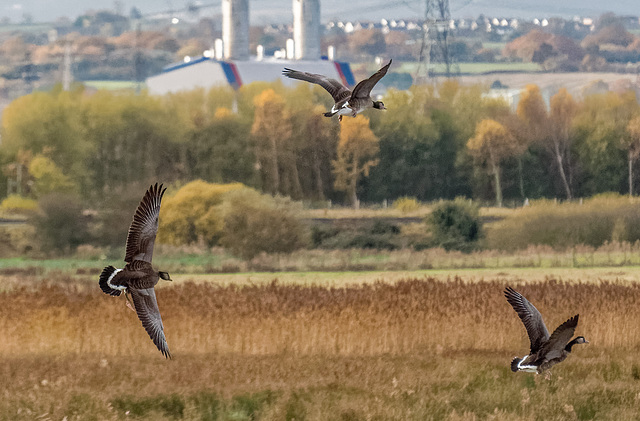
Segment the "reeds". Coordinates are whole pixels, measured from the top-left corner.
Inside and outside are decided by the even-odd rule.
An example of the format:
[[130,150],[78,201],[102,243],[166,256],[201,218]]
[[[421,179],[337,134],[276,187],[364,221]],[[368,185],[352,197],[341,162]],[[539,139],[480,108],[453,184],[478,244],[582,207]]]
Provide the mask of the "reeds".
[[[505,284],[500,281],[466,283],[461,279],[441,280],[426,278],[401,281],[394,284],[377,283],[336,288],[277,284],[221,287],[208,283],[187,283],[174,287],[162,287],[157,289],[158,303],[163,317],[167,339],[173,354],[226,354],[267,355],[285,353],[300,355],[400,355],[418,352],[448,352],[469,350],[526,352],[526,336],[519,320],[502,295]],[[26,353],[99,353],[103,355],[132,355],[157,353],[134,313],[125,308],[123,299],[104,296],[100,291],[70,282],[0,293],[0,355],[22,355]],[[534,303],[545,317],[550,330],[577,312],[581,314],[579,331],[599,348],[635,349],[640,344],[640,286],[610,283],[590,284],[549,281],[521,285],[518,289]]]
[[173,361],[165,360],[155,348],[134,314],[125,307],[123,299],[104,296],[95,285],[62,279],[46,284],[35,284],[0,293],[0,420],[66,419],[71,420],[134,419],[237,420],[319,420],[334,419],[435,420],[636,419],[639,397],[640,365],[635,357],[640,343],[640,286],[635,284],[540,281],[513,285],[538,307],[551,330],[577,312],[581,316],[577,332],[590,340],[553,371],[552,379],[508,370],[511,357],[527,353],[528,341],[522,324],[503,297],[504,281],[467,282],[463,279],[409,279],[393,284],[378,283],[335,288],[273,284],[240,287],[190,283],[156,289]]

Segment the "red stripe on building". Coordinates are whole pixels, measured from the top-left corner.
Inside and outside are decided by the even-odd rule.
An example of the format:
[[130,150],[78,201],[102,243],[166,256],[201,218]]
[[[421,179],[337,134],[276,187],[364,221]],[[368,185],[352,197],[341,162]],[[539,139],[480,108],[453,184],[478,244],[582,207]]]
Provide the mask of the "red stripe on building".
[[334,61],[334,65],[337,71],[341,81],[343,85],[348,86],[350,86],[349,85],[346,80],[346,78],[342,70],[340,63],[336,61]]

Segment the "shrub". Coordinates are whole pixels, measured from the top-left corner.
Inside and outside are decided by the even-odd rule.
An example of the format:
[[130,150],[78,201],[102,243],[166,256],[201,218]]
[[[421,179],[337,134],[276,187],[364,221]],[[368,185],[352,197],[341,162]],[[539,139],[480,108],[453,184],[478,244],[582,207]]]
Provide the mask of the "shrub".
[[471,201],[463,198],[457,198],[452,201],[441,201],[435,205],[432,211],[426,220],[431,229],[434,245],[442,247],[447,250],[456,250],[469,252],[478,247],[479,241],[483,236],[482,223],[479,214],[479,207]]
[[0,205],[0,209],[7,211],[19,213],[28,213],[34,211],[39,207],[36,201],[32,199],[26,198],[16,194],[12,194],[5,198]]
[[225,196],[224,211],[224,222],[222,242],[223,246],[230,249],[232,253],[244,258],[251,258],[263,252],[288,253],[304,246],[306,242],[306,234],[303,226],[294,213],[293,205],[289,200],[263,195],[249,187],[243,189],[229,192]]
[[406,197],[401,197],[393,202],[393,208],[397,209],[403,213],[407,213],[416,211],[419,209],[420,205],[416,198]]
[[383,221],[378,220],[371,223],[367,223],[366,225],[342,227],[333,226],[313,226],[311,232],[312,243],[314,247],[329,249],[348,249],[353,248],[387,250],[394,250],[401,247],[401,242],[400,229],[397,225]]
[[228,184],[212,184],[200,180],[196,180],[185,185],[172,196],[163,199],[160,217],[160,226],[158,234],[158,242],[176,245],[181,245],[202,242],[210,246],[218,244],[223,231],[223,219],[221,207],[224,193],[240,189],[244,186],[240,183]]
[[68,253],[73,251],[79,245],[88,241],[89,237],[87,220],[82,213],[82,206],[79,200],[75,195],[65,194],[50,194],[42,197],[38,202],[40,210],[36,217],[33,220],[36,230],[36,235],[39,240],[44,251],[55,251],[61,253]]
[[623,241],[634,242],[640,240],[640,215],[639,200],[612,194],[596,196],[581,203],[577,202],[559,204],[548,200],[532,202],[530,206],[520,209],[505,219],[495,224],[487,233],[487,243],[492,248],[509,250],[526,248],[530,245],[546,245],[558,249],[563,249],[579,245],[598,247],[609,241]]

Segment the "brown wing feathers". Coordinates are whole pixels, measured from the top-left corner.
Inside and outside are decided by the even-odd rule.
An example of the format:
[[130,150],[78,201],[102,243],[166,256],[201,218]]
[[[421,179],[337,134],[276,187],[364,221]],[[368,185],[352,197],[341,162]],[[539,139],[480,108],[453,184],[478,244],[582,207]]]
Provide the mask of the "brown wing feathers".
[[135,260],[143,260],[151,263],[153,248],[158,227],[158,220],[160,209],[161,200],[166,189],[156,183],[148,189],[136,210],[128,233],[126,249],[125,262],[129,263]]
[[537,352],[550,336],[545,325],[541,314],[525,297],[510,287],[507,287],[504,292],[506,299],[519,316],[524,325],[530,340],[531,353]]
[[131,289],[131,293],[133,300],[136,312],[143,326],[156,346],[166,358],[171,358],[164,331],[163,325],[157,303],[154,287],[144,289]]

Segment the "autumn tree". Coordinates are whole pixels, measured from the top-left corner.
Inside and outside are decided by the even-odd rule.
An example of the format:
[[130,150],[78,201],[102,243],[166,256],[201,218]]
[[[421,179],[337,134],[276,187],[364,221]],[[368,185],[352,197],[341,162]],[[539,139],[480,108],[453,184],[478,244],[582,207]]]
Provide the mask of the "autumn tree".
[[357,209],[359,206],[357,195],[357,183],[362,176],[368,177],[370,168],[378,164],[378,159],[375,158],[379,150],[379,141],[369,126],[369,120],[365,117],[360,115],[355,118],[344,119],[342,122],[337,150],[337,159],[333,161],[333,170],[335,178],[334,187],[338,190],[346,192],[352,205]]
[[561,88],[550,100],[550,113],[549,118],[551,131],[544,145],[552,152],[555,157],[563,184],[567,195],[567,200],[572,198],[570,182],[566,175],[565,166],[570,168],[570,164],[571,138],[570,132],[573,120],[577,111],[577,105],[573,98],[565,88]]
[[283,143],[291,136],[292,127],[284,98],[272,89],[267,89],[254,98],[255,112],[251,133],[256,142],[256,153],[263,181],[263,189],[270,192],[274,195],[282,192],[280,172],[282,149]]
[[622,146],[626,147],[628,155],[628,173],[629,195],[633,197],[633,164],[640,156],[640,115],[638,115],[629,121],[627,128],[628,136],[624,137]]
[[524,129],[523,136],[529,143],[536,143],[544,147],[547,152],[553,157],[554,164],[557,168],[567,199],[572,199],[572,193],[570,180],[567,174],[568,161],[567,156],[570,150],[571,137],[569,132],[572,120],[577,110],[577,106],[572,97],[564,88],[551,98],[551,110],[549,114],[538,85],[529,84],[523,91],[517,109],[517,114],[521,121]]
[[513,136],[504,125],[492,119],[484,119],[477,125],[474,137],[468,140],[467,147],[473,156],[482,162],[487,162],[494,177],[496,200],[496,206],[501,207],[503,199],[502,194],[500,167],[503,160],[516,154],[518,150],[517,145]]

